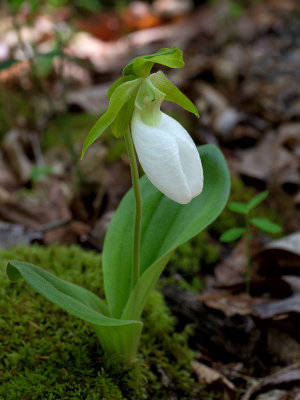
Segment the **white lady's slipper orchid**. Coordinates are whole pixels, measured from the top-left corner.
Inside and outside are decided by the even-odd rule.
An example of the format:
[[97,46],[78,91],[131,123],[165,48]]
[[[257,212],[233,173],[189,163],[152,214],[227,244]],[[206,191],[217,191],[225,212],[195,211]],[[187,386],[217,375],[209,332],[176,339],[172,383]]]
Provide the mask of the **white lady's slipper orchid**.
[[182,204],[186,204],[201,193],[203,188],[203,169],[198,151],[192,139],[186,130],[174,119],[159,110],[156,116],[154,126],[147,123],[143,117],[142,112],[139,108],[135,108],[132,119],[131,127],[133,140],[139,160],[145,172],[152,184],[158,188],[161,192],[174,201]]

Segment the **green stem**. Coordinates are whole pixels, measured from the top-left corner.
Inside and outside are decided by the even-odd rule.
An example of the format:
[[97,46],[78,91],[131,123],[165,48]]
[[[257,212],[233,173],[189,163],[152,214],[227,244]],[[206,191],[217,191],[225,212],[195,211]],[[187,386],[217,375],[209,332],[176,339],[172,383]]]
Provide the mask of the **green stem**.
[[250,227],[248,215],[246,218],[246,254],[247,258],[246,265],[246,292],[250,294],[251,274],[251,242],[252,236],[250,231]]
[[139,278],[140,272],[140,252],[141,234],[142,212],[142,201],[139,180],[138,168],[136,158],[135,151],[131,134],[129,128],[125,134],[125,141],[129,158],[131,171],[131,175],[133,187],[135,198],[135,215],[134,226],[133,249],[132,269],[131,280],[131,290],[133,289]]

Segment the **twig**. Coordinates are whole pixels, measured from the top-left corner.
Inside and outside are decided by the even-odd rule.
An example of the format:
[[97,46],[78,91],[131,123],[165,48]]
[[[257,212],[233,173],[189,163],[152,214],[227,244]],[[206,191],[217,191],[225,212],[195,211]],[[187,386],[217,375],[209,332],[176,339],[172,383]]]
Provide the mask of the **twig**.
[[277,375],[287,371],[292,370],[299,367],[300,365],[300,361],[299,363],[295,363],[291,365],[285,367],[271,374],[253,382],[241,399],[242,400],[250,400],[253,394],[260,386],[264,380],[271,378]]

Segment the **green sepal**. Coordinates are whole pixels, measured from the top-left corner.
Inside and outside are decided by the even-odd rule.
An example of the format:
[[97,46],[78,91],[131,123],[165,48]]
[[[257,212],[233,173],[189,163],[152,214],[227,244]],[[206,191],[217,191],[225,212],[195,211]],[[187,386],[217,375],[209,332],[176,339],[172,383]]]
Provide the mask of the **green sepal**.
[[140,111],[140,116],[144,123],[150,126],[158,126],[162,115],[160,110],[161,104],[165,98],[165,94],[155,87],[151,81],[149,76],[148,78],[143,79],[143,83],[140,85],[138,93],[136,97],[135,104],[136,108]]
[[85,140],[83,146],[81,159],[83,157],[86,151],[91,145],[103,132],[103,131],[109,127],[117,116],[119,112],[124,104],[132,95],[132,94],[138,87],[141,82],[141,78],[136,78],[138,79],[128,81],[120,84],[114,89],[111,95],[109,106],[107,110],[98,120],[92,128],[89,133]]
[[175,46],[171,48],[164,48],[155,53],[135,58],[128,64],[127,64],[123,70],[123,76],[134,75],[145,78],[149,75],[154,64],[157,63],[172,68],[180,68],[184,66],[182,55],[182,51]]
[[125,133],[128,128],[130,128],[133,111],[134,111],[135,103],[136,98],[139,87],[137,87],[131,94],[130,98],[127,100],[118,113],[111,126],[111,128],[113,135],[117,138],[121,138]]
[[263,231],[270,233],[279,233],[283,230],[282,229],[279,225],[272,222],[265,218],[253,218],[250,220],[251,224],[260,229]]
[[230,242],[234,241],[238,239],[246,232],[246,228],[240,227],[235,227],[237,228],[232,228],[223,233],[220,238],[220,241],[225,242]]
[[170,101],[177,104],[186,110],[192,113],[199,118],[199,114],[197,108],[172,82],[168,80],[162,71],[157,71],[159,72],[151,74],[149,78],[155,87],[165,94],[165,100]]
[[118,87],[122,84],[132,80],[134,80],[138,78],[134,75],[130,75],[128,76],[124,76],[120,78],[111,85],[107,93],[108,98],[110,99],[113,93],[116,89]]

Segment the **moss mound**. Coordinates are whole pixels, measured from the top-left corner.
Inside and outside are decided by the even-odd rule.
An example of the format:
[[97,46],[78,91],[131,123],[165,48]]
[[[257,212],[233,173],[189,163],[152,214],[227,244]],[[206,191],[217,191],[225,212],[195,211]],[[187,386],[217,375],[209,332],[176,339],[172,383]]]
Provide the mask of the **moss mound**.
[[14,259],[31,262],[41,266],[62,278],[83,286],[103,297],[103,287],[100,255],[91,251],[85,251],[76,246],[69,247],[53,246],[46,248],[36,245],[0,251],[0,399],[12,400],[61,399],[113,400],[148,399],[203,399],[207,398],[191,373],[190,366],[192,354],[187,345],[187,333],[176,334],[174,327],[175,323],[158,291],[153,293],[143,315],[145,325],[140,346],[139,360],[134,366],[125,367],[116,359],[107,359],[103,353],[91,326],[84,322],[71,316],[38,294],[23,280],[13,283],[8,280],[5,272],[7,260]]

